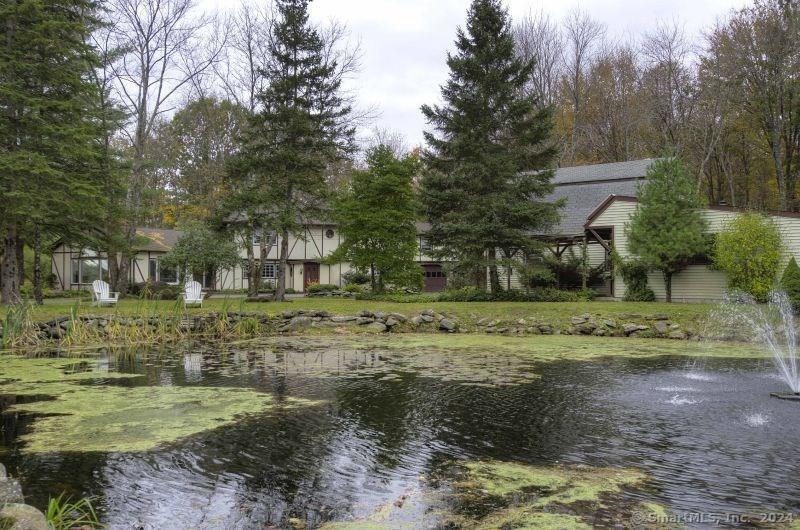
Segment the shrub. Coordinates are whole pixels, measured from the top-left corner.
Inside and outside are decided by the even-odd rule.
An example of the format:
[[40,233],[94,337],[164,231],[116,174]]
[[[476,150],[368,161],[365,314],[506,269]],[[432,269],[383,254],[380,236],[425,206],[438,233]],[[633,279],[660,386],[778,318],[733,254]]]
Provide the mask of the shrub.
[[781,280],[781,287],[786,293],[792,305],[795,312],[800,312],[800,268],[793,256],[787,265]]
[[342,274],[342,280],[347,284],[366,284],[370,283],[370,276],[363,272],[354,269]]
[[338,286],[331,284],[310,283],[305,290],[310,293],[330,292],[336,290]]
[[591,300],[594,296],[594,292],[590,290],[582,291],[569,291],[552,288],[538,288],[527,291],[511,290],[494,293],[479,290],[473,287],[465,287],[460,289],[450,290],[441,293],[395,294],[387,294],[365,293],[356,295],[356,299],[363,300],[373,300],[414,303],[435,302],[574,302]]
[[624,260],[615,251],[611,257],[616,270],[621,275],[626,287],[624,298],[625,301],[655,301],[655,293],[648,287],[648,266],[638,259]]
[[177,285],[169,284],[162,282],[145,282],[132,285],[130,289],[130,294],[143,298],[161,300],[177,300],[183,292],[183,285]]
[[353,293],[360,293],[364,291],[362,285],[355,283],[349,283],[344,286],[343,290],[346,292]]
[[[560,257],[551,254],[547,255],[543,261],[544,264],[550,272],[555,282],[555,286],[562,289],[577,289],[581,287],[583,283],[583,276],[584,272],[583,267],[584,261],[582,257],[576,255],[573,247],[571,247],[568,252]],[[603,282],[607,275],[607,271],[604,263],[594,266],[587,266],[586,271],[588,285],[592,285]]]
[[782,253],[782,241],[777,226],[770,218],[759,214],[743,214],[726,223],[723,229],[717,236],[715,244],[715,265],[727,274],[728,286],[730,290],[742,291],[751,295],[759,302],[765,302],[773,289],[779,270]]

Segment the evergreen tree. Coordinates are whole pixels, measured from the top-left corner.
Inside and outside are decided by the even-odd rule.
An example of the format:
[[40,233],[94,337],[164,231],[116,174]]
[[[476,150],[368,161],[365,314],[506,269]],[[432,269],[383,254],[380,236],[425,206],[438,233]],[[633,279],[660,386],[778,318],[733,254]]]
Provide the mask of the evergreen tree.
[[431,226],[428,236],[439,258],[455,263],[462,273],[469,272],[479,289],[486,288],[486,267],[489,266],[492,291],[499,289],[497,249],[502,249],[506,254],[527,253],[534,244],[531,233],[544,231],[558,219],[558,205],[541,200],[553,191],[551,168],[556,152],[548,140],[551,129],[551,108],[539,108],[534,99],[525,95],[524,88],[530,80],[534,62],[518,58],[515,51],[510,18],[499,0],[472,0],[465,31],[459,28],[456,41],[456,54],[448,54],[449,79],[442,88],[443,106],[423,106],[422,111],[434,131],[424,133],[428,146],[424,159],[428,170],[422,181],[422,201]]
[[100,209],[103,203],[95,169],[98,161],[97,124],[92,118],[97,94],[89,76],[97,60],[93,50],[87,43],[87,37],[96,25],[97,3],[91,0],[11,0],[0,3],[0,19],[3,23],[0,51],[0,212],[0,229],[3,239],[0,281],[4,304],[19,301],[20,248],[26,238],[40,254],[43,231],[55,234],[71,233],[96,224]]
[[380,145],[368,151],[367,161],[368,170],[354,172],[350,188],[334,204],[333,219],[338,225],[343,241],[327,261],[334,263],[348,261],[359,271],[369,271],[373,292],[383,292],[386,283],[418,287],[421,282],[421,269],[415,261],[415,256],[418,251],[416,227],[416,208],[412,182],[419,168],[419,160],[411,154],[399,160],[388,146]]
[[656,160],[648,169],[645,182],[639,187],[638,194],[639,203],[636,212],[632,216],[627,230],[629,250],[640,259],[642,263],[650,269],[660,271],[664,277],[667,303],[672,301],[672,276],[687,267],[693,259],[705,255],[709,249],[709,241],[706,235],[706,222],[699,210],[703,206],[694,181],[681,161],[673,157]]
[[786,293],[790,301],[795,312],[800,312],[800,269],[794,257],[792,257],[789,262],[785,270],[781,279],[780,286]]
[[348,119],[351,109],[341,95],[341,71],[335,59],[327,53],[326,43],[311,23],[308,16],[308,0],[277,0],[277,19],[273,27],[269,48],[270,59],[263,73],[268,85],[255,96],[261,108],[252,118],[245,136],[242,155],[235,165],[235,173],[253,194],[252,199],[246,199],[251,213],[259,213],[279,235],[280,253],[275,300],[283,300],[285,293],[285,277],[289,251],[289,234],[299,231],[302,221],[321,214],[322,200],[326,194],[326,171],[330,166],[353,150],[354,130]]

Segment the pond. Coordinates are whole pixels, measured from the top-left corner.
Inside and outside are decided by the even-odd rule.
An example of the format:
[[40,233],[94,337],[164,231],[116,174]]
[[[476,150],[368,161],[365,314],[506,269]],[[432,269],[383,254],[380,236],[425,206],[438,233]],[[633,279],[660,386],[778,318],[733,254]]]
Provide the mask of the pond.
[[41,507],[57,494],[94,497],[107,526],[120,529],[249,528],[572,528],[637,524],[644,517],[689,517],[687,528],[711,526],[690,517],[726,517],[730,526],[746,526],[742,518],[779,517],[781,524],[800,511],[800,485],[797,481],[800,403],[769,398],[769,392],[784,390],[770,359],[745,346],[648,340],[563,337],[509,338],[408,336],[383,338],[319,337],[265,339],[229,344],[184,344],[164,349],[95,351],[89,357],[0,357],[3,426],[0,459],[21,482],[28,502]]

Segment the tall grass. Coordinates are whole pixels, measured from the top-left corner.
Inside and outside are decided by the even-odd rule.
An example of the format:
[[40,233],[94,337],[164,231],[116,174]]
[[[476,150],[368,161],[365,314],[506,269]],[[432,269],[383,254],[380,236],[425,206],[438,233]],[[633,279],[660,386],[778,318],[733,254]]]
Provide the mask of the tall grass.
[[48,504],[45,515],[50,527],[56,530],[69,530],[76,527],[83,527],[87,526],[93,529],[103,528],[92,504],[92,498],[83,498],[74,502],[70,497],[65,497],[63,493],[57,497],[50,498]]
[[33,306],[31,302],[25,300],[17,304],[10,306],[3,321],[2,340],[2,349],[7,349],[23,347],[32,347],[39,346],[42,342],[40,335],[39,329],[32,317],[32,310]]

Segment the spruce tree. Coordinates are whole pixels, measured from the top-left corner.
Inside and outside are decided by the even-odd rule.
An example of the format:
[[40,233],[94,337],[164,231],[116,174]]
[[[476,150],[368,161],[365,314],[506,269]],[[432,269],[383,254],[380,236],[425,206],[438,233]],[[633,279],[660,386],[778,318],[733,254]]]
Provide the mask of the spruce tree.
[[333,263],[345,261],[350,263],[359,271],[369,271],[373,291],[382,292],[387,283],[403,286],[419,287],[421,283],[421,269],[415,261],[418,246],[415,220],[417,212],[412,182],[418,170],[419,160],[411,154],[399,160],[388,146],[380,145],[368,151],[367,161],[368,169],[354,172],[350,188],[334,204],[333,219],[337,224],[343,241],[328,260]]
[[794,257],[792,257],[787,265],[780,282],[780,286],[785,292],[790,301],[795,312],[800,311],[800,269]]
[[709,250],[709,240],[706,234],[706,222],[699,210],[703,206],[692,177],[679,159],[672,157],[655,161],[648,169],[645,182],[638,190],[638,208],[631,218],[627,230],[629,250],[635,255],[651,270],[661,271],[664,278],[667,302],[672,302],[672,276],[687,267],[693,259],[707,254]]
[[0,282],[4,304],[19,301],[19,272],[22,266],[18,256],[23,240],[34,241],[33,246],[40,250],[43,233],[64,234],[95,226],[99,208],[103,203],[96,178],[98,128],[91,116],[97,93],[89,78],[97,59],[86,38],[97,24],[97,3],[90,0],[11,0],[0,4],[0,19],[3,23],[0,51],[0,213],[0,229],[3,238]]
[[315,27],[309,22],[308,9],[309,0],[277,0],[277,17],[270,40],[268,65],[262,73],[268,85],[255,96],[261,109],[251,118],[240,158],[234,165],[239,179],[245,181],[257,204],[250,204],[250,212],[259,212],[279,235],[279,263],[275,300],[283,300],[285,293],[285,277],[289,251],[289,234],[299,232],[303,221],[320,214],[327,189],[325,176],[328,168],[353,150],[354,130],[348,118],[352,110],[340,93],[341,77],[338,62],[327,54],[325,42]]
[[524,89],[530,78],[534,63],[517,57],[509,14],[498,0],[473,0],[468,12],[466,30],[458,28],[455,53],[448,55],[449,79],[441,90],[444,101],[442,106],[423,106],[421,110],[434,131],[424,133],[429,149],[423,154],[427,170],[422,182],[422,201],[431,226],[428,236],[439,258],[453,262],[457,268],[470,274],[478,288],[485,289],[487,265],[490,271],[490,285],[494,291],[500,288],[497,272],[499,248],[509,254],[529,252],[534,244],[532,233],[544,231],[558,220],[558,205],[543,200],[553,189],[551,168],[556,152],[548,140],[552,126],[551,109],[539,107]]

